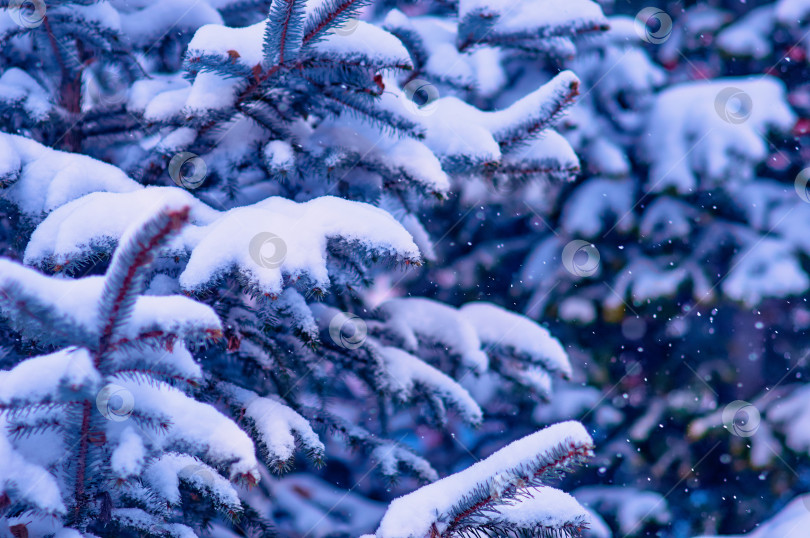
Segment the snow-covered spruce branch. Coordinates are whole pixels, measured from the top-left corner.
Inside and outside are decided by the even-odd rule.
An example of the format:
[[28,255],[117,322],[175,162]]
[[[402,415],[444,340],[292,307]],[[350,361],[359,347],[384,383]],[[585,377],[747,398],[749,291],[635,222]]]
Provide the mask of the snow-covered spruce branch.
[[328,0],[317,5],[312,15],[307,21],[304,31],[303,41],[305,45],[310,43],[314,43],[325,34],[328,29],[340,26],[340,25],[358,14],[363,7],[371,3],[371,0]]
[[139,294],[143,293],[146,283],[147,271],[155,259],[157,253],[188,221],[190,208],[186,206],[175,210],[162,211],[142,225],[135,227],[136,231],[129,237],[122,238],[121,245],[112,259],[101,295],[101,302],[99,308],[99,316],[103,324],[98,352],[100,357],[104,355],[113,337],[119,333],[121,328],[128,320],[132,314]]
[[465,470],[423,487],[392,502],[385,515],[376,534],[377,538],[426,538],[487,535],[492,536],[521,535],[544,536],[575,536],[587,526],[588,512],[567,494],[543,485],[546,481],[582,463],[592,455],[593,442],[580,423],[568,422],[554,425],[514,442]]
[[[430,153],[441,160],[446,171],[459,174],[471,171],[482,173],[513,146],[544,135],[577,94],[577,80],[567,72],[503,111],[485,112],[451,97],[430,96],[429,110],[439,110],[435,119],[412,103],[414,90],[398,74],[413,67],[410,56],[435,36],[416,32],[409,44],[416,51],[411,51],[394,35],[364,21],[353,21],[351,31],[339,34],[325,32],[308,44],[298,30],[321,16],[332,31],[345,22],[344,7],[356,8],[353,2],[323,4],[341,15],[305,11],[299,2],[279,2],[273,5],[269,19],[242,29],[218,25],[202,26],[191,41],[185,63],[192,86],[174,92],[169,103],[168,96],[159,94],[143,104],[145,118],[163,130],[161,152],[166,159],[175,151],[188,150],[204,154],[210,152],[210,133],[228,123],[235,127],[249,118],[262,127],[262,133],[244,124],[258,144],[278,145],[281,139],[294,139],[286,153],[299,178],[305,169],[322,167],[325,157],[353,166],[339,165],[339,171],[361,166],[381,139],[397,151],[388,151],[385,159],[370,159],[370,171],[383,177],[386,187],[400,189],[415,187],[442,196],[447,191],[438,172],[428,174],[425,166],[413,167],[414,158],[424,161]],[[541,166],[534,166],[536,176],[568,176],[576,168],[547,157]],[[339,127],[352,135],[344,140],[347,147],[332,147],[325,151],[321,141]],[[320,118],[317,126],[305,127],[309,119],[289,106],[296,102]],[[462,137],[467,144],[455,144],[448,154],[447,140]],[[216,98],[208,93],[211,87],[222,87]],[[427,88],[433,86],[425,81],[410,80]],[[368,149],[356,148],[361,137]]]
[[[0,416],[6,463],[17,461],[18,470],[1,472],[0,487],[14,505],[15,513],[49,514],[64,517],[64,523],[75,529],[89,529],[101,525],[119,529],[148,529],[149,535],[192,531],[180,523],[170,523],[172,506],[178,506],[177,482],[167,479],[167,458],[175,458],[172,476],[188,481],[187,473],[205,475],[191,480],[190,486],[209,493],[215,505],[234,515],[242,510],[241,503],[229,482],[202,461],[221,469],[230,469],[230,479],[254,482],[258,479],[252,441],[232,422],[210,406],[197,402],[182,390],[165,380],[199,382],[203,373],[186,349],[186,342],[195,343],[206,337],[218,338],[222,330],[217,316],[207,307],[184,297],[141,296],[158,247],[177,234],[188,215],[188,206],[164,207],[126,232],[105,276],[71,280],[49,278],[7,260],[1,260],[0,292],[2,313],[25,336],[36,342],[43,340],[72,346],[50,354],[29,358],[0,373]],[[145,338],[159,327],[172,344]],[[48,325],[60,318],[67,320],[56,335]],[[114,343],[123,340],[141,342],[135,350]],[[220,434],[198,427],[196,420],[201,420]],[[118,488],[107,490],[109,477],[115,478]],[[37,482],[29,487],[23,471]],[[39,318],[41,312],[49,312],[51,317]],[[52,474],[43,469],[63,469]]]
[[[602,31],[609,28],[600,8],[592,2],[577,0],[550,0],[539,5],[529,0],[519,0],[510,4],[504,4],[482,0],[464,0],[459,3],[459,13],[458,48],[463,51],[477,45],[486,44],[538,51],[560,48],[571,50],[575,47],[570,43],[577,34]],[[553,44],[555,40],[567,42],[565,47]]]
[[513,145],[532,138],[554,125],[562,115],[566,108],[572,105],[579,94],[579,81],[573,73],[567,72],[555,78],[535,92],[525,97],[507,109],[502,111],[503,121],[506,125],[502,127],[495,127],[494,137],[502,149],[506,149]]

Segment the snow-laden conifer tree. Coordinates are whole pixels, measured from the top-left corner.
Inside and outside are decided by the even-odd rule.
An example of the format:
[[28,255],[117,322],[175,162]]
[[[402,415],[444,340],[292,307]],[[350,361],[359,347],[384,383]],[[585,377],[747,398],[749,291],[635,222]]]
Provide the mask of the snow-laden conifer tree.
[[[173,295],[144,295],[157,251],[175,236],[188,219],[189,207],[165,207],[129,230],[111,260],[105,275],[71,279],[52,278],[6,259],[2,260],[1,308],[10,330],[20,335],[23,355],[11,352],[3,360],[12,366],[0,374],[2,397],[3,493],[5,518],[12,532],[21,525],[29,534],[75,536],[78,531],[125,535],[127,531],[175,536],[193,536],[192,529],[174,520],[172,510],[181,504],[180,481],[203,493],[210,504],[233,518],[243,509],[237,493],[229,481],[255,483],[259,477],[255,451],[247,433],[213,407],[186,394],[203,381],[204,373],[190,351],[222,336],[221,323],[213,309],[185,297]],[[56,349],[50,353],[26,357],[34,349]],[[220,476],[213,466],[222,468],[225,477]]]
[[[255,486],[262,474],[287,472],[299,448],[317,465],[330,460],[322,437],[333,433],[372,458],[372,470],[392,479],[404,471],[427,483],[439,479],[430,463],[394,439],[385,439],[389,421],[399,420],[398,430],[412,428],[398,407],[423,401],[429,426],[448,426],[451,416],[476,427],[485,419],[479,405],[453,377],[493,375],[549,398],[551,376],[571,376],[571,366],[561,345],[540,326],[489,303],[470,303],[458,309],[423,298],[385,300],[367,321],[321,302],[308,302],[298,289],[332,289],[333,258],[350,255],[418,261],[418,250],[404,227],[386,212],[367,204],[325,196],[301,204],[278,197],[228,211],[218,212],[177,187],[142,187],[113,167],[81,156],[58,152],[16,136],[2,135],[5,152],[16,160],[7,174],[6,199],[19,209],[21,228],[39,220],[22,255],[23,262],[57,274],[50,277],[11,261],[4,261],[3,309],[10,343],[2,385],[9,476],[3,483],[8,524],[46,533],[64,528],[97,535],[122,535],[128,532],[167,535],[201,532],[213,522],[245,532],[268,533],[276,509],[258,487],[241,500],[235,485]],[[426,528],[452,536],[483,530],[575,533],[586,526],[590,516],[571,497],[540,483],[588,457],[592,447],[589,435],[574,423],[532,435],[490,457],[490,463],[451,477],[456,499],[421,519]],[[29,472],[46,481],[48,498],[38,498],[24,481]],[[105,276],[65,277],[88,268],[106,266]],[[398,521],[413,508],[402,500],[387,519]],[[418,536],[419,530],[399,535],[395,523],[380,529],[381,536]],[[377,402],[376,412],[347,404],[357,400]],[[556,499],[553,511],[530,504],[544,498]],[[175,294],[179,292],[213,302],[214,309]],[[253,222],[287,234],[282,236],[250,226]],[[62,161],[69,173],[48,175]],[[28,358],[37,349],[58,351]],[[76,197],[79,190],[104,189]],[[83,183],[73,181],[81,168]]]
[[[581,89],[576,74],[553,66],[554,59],[573,54],[580,35],[603,32],[608,26],[599,6],[591,1],[426,3],[420,7],[345,0],[273,0],[268,4],[248,2],[4,3],[0,88],[12,88],[3,95],[0,173],[4,221],[2,421],[1,515],[10,532],[63,536],[266,536],[275,529],[286,535],[318,536],[375,532],[378,537],[505,535],[576,536],[597,520],[576,501],[547,482],[590,456],[593,442],[581,424],[565,422],[535,433],[521,429],[482,436],[494,403],[554,400],[553,380],[576,375],[565,349],[544,327],[481,296],[447,303],[404,289],[419,282],[423,264],[440,264],[435,247],[461,222],[453,214],[469,183],[495,193],[506,184],[573,178],[580,164],[569,143],[553,129]],[[550,62],[525,84],[513,86],[514,70],[528,57]],[[443,233],[428,226],[433,213],[448,227]],[[482,439],[487,452],[465,447]],[[508,89],[513,98],[495,102]]]

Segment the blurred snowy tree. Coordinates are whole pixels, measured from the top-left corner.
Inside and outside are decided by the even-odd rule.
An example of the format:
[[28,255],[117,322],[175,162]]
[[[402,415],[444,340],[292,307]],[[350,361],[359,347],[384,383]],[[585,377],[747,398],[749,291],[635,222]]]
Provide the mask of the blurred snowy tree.
[[[590,387],[564,386],[553,406],[513,409],[501,419],[509,429],[527,428],[527,417],[540,424],[577,416],[593,427],[602,482],[615,490],[579,488],[589,494],[578,499],[601,514],[620,536],[657,532],[677,536],[746,530],[808,488],[805,395],[810,262],[805,230],[810,214],[807,165],[808,99],[806,41],[807,2],[781,2],[769,5],[731,2],[671,3],[658,9],[643,3],[605,4],[611,30],[577,42],[577,55],[561,63],[581,77],[581,98],[557,127],[580,156],[582,172],[573,184],[503,185],[487,189],[468,182],[454,215],[465,215],[452,244],[445,243],[436,256],[454,261],[449,266],[431,267],[432,278],[411,288],[448,301],[486,298],[519,309],[535,319],[558,319],[553,326],[579,363],[588,365],[585,379],[604,388],[602,395]],[[526,87],[550,62],[522,59],[511,80],[515,88]],[[515,96],[508,91],[497,93],[491,106],[503,109]],[[630,505],[648,506],[631,517]],[[756,497],[742,491],[769,491]],[[648,501],[652,489],[661,499]]]

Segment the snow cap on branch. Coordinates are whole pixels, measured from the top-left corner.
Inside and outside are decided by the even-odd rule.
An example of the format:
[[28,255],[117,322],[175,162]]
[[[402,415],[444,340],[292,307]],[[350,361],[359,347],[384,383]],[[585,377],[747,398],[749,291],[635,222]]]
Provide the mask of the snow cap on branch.
[[539,479],[548,473],[562,469],[589,456],[594,442],[579,422],[564,422],[549,427],[512,443],[465,470],[428,485],[395,500],[391,503],[376,533],[377,538],[421,538],[462,528],[462,521],[476,515],[484,508],[497,502],[498,493],[475,496],[476,491],[490,491],[490,482],[496,476],[515,475],[525,479],[525,486],[539,486]]

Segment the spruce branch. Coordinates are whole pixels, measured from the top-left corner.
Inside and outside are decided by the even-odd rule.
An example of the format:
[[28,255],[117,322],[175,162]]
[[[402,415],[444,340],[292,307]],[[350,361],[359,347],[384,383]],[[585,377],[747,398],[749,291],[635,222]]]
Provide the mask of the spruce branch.
[[[448,538],[486,532],[487,525],[496,535],[533,528],[561,535],[575,529],[571,524],[582,523],[578,518],[569,517],[584,510],[569,496],[553,488],[542,486],[543,481],[571,468],[592,455],[593,443],[582,425],[576,422],[567,422],[554,425],[512,443],[465,470],[423,487],[392,502],[381,522],[377,532],[378,537]],[[551,512],[554,521],[546,521],[542,515],[542,503],[532,507],[529,502],[533,495],[545,495],[566,502],[568,508],[561,513]],[[516,502],[521,502],[532,511],[529,517],[522,513],[520,522],[512,508]]]
[[358,13],[362,7],[369,4],[371,0],[329,0],[318,7],[314,13],[307,21],[304,31],[303,43],[306,45],[314,43],[323,37],[328,29],[335,27]]
[[87,501],[85,493],[87,460],[90,437],[90,425],[92,408],[92,404],[89,400],[85,400],[82,404],[82,417],[80,426],[79,443],[76,466],[76,473],[74,486],[73,503],[73,519],[74,523],[79,523]]
[[269,67],[284,64],[296,60],[303,42],[305,0],[272,0],[264,36],[263,48],[265,65]]
[[92,346],[97,340],[95,335],[84,326],[69,318],[64,317],[61,312],[55,311],[50,303],[21,285],[22,277],[6,272],[4,278],[0,276],[0,312],[13,329],[32,339],[53,344],[76,344],[88,347]]
[[593,447],[591,443],[568,437],[546,452],[538,455],[534,461],[507,471],[509,483],[505,488],[499,489],[493,484],[491,479],[477,487],[472,493],[466,496],[451,510],[452,518],[446,529],[442,534],[443,538],[454,536],[455,532],[465,526],[473,526],[477,524],[475,520],[491,512],[498,506],[521,496],[531,494],[526,488],[538,487],[551,479],[558,478],[565,472],[582,463],[592,455]]
[[496,131],[493,135],[503,151],[519,143],[532,139],[555,124],[568,107],[572,105],[579,94],[579,80],[569,72],[560,74],[530,97],[537,97],[542,99],[537,109],[525,114],[523,103],[519,101],[501,113],[508,115],[520,113],[519,120]]
[[144,289],[147,271],[152,263],[159,248],[163,245],[188,221],[190,208],[188,206],[178,209],[166,209],[149,219],[115,254],[108,270],[99,307],[99,318],[103,322],[97,357],[100,358],[107,350],[115,334],[130,316],[137,297]]

